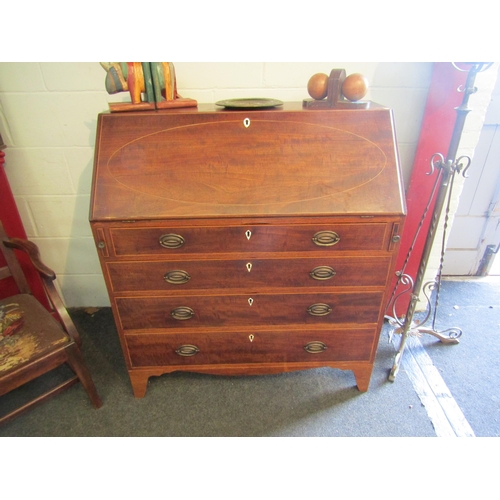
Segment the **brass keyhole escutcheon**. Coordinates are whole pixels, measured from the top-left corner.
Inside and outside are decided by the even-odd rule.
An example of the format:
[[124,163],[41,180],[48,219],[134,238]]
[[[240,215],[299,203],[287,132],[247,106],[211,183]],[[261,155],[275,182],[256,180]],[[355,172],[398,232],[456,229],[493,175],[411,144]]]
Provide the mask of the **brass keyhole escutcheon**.
[[249,337],[250,342],[253,342],[254,338],[255,338],[253,334],[250,334]]
[[252,306],[254,301],[254,299],[252,298],[248,298],[248,302],[250,306]]
[[252,263],[247,263],[246,266],[247,271],[250,272],[251,272],[252,267]]
[[246,129],[247,128],[250,126],[250,122],[251,123],[249,118],[245,118],[243,121],[243,123]]
[[245,235],[248,241],[249,239],[250,241],[251,235],[252,237],[252,232],[249,230],[248,229],[245,233]]

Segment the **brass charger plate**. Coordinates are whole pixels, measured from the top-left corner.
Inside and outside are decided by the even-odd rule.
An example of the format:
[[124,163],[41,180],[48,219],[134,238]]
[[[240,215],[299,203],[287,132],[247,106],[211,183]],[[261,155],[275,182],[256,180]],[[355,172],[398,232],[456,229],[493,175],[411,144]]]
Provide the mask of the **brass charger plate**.
[[221,106],[228,108],[239,109],[257,109],[270,108],[283,105],[282,101],[274,99],[262,98],[246,98],[242,99],[234,99],[222,100],[215,103],[216,105]]

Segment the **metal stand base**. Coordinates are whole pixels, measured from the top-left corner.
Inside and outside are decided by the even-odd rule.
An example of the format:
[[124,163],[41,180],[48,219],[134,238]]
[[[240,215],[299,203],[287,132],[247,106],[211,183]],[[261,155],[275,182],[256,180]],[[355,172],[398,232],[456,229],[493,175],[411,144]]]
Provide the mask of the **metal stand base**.
[[[393,298],[392,302],[393,310],[393,316],[385,316],[385,318],[393,329],[390,335],[390,339],[395,334],[402,334],[401,342],[397,353],[394,360],[394,364],[389,376],[389,381],[394,382],[400,366],[407,339],[411,336],[421,337],[425,334],[431,335],[435,337],[445,344],[450,345],[459,343],[459,339],[463,333],[461,329],[457,327],[453,327],[442,330],[436,329],[436,320],[439,302],[439,295],[441,280],[441,275],[439,271],[437,280],[426,283],[422,289],[427,302],[427,306],[425,315],[423,319],[415,320],[414,317],[416,306],[419,299],[417,293],[412,293],[407,315],[403,318],[397,318],[395,314],[396,304],[398,298],[414,290],[413,281],[409,275],[399,274],[399,282],[407,286],[408,288]],[[434,302],[434,309],[431,299],[431,294],[433,290],[437,290]],[[432,315],[432,323],[429,322]]]
[[399,349],[394,358],[394,363],[389,375],[388,379],[390,382],[394,382],[402,361],[402,358],[406,343],[406,339],[410,336],[421,337],[425,334],[434,336],[444,344],[453,345],[459,344],[459,338],[463,333],[461,329],[457,327],[449,328],[445,330],[438,330],[433,326],[429,328],[424,327],[422,324],[412,321],[406,332],[405,330],[405,326],[401,321],[391,317],[386,316],[388,323],[393,329],[390,335],[391,341],[394,334],[398,334],[402,335]]

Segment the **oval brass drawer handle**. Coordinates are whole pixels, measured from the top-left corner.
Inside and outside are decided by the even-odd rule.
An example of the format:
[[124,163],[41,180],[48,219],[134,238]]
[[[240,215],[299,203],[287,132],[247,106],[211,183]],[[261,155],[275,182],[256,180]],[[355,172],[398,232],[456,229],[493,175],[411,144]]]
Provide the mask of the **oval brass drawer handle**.
[[160,245],[165,248],[172,249],[179,248],[185,244],[185,240],[182,236],[175,234],[171,233],[160,236],[159,241]]
[[304,349],[309,353],[314,354],[324,352],[327,348],[326,344],[320,341],[311,341],[304,346]]
[[193,345],[183,345],[181,346],[175,350],[176,354],[186,357],[193,356],[201,351],[199,349],[197,346]]
[[331,279],[334,275],[335,277],[336,273],[334,269],[329,266],[319,266],[315,268],[309,273],[310,277],[316,280],[326,280]]
[[169,283],[174,285],[178,285],[186,283],[191,279],[191,276],[186,271],[182,270],[174,270],[167,272],[164,276],[165,281]]
[[186,306],[181,306],[172,310],[170,314],[174,319],[179,320],[187,320],[191,319],[194,315],[194,310]]
[[310,315],[315,316],[325,316],[331,313],[332,311],[332,307],[327,304],[321,303],[317,303],[308,307],[307,311]]
[[336,244],[340,241],[340,236],[336,233],[332,231],[320,231],[313,236],[312,240],[316,245],[321,246],[332,246]]

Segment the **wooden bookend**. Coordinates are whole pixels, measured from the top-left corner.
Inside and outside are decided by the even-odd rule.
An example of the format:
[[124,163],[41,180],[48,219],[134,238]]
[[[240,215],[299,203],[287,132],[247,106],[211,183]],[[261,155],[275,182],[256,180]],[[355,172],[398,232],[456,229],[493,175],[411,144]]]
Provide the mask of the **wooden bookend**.
[[125,63],[100,63],[107,73],[106,80],[106,88],[109,94],[128,91],[131,97],[131,102],[125,102],[109,103],[110,112],[139,111],[161,109],[191,107],[197,107],[197,101],[193,99],[183,98],[177,94],[175,70],[173,63],[169,62],[129,62]]
[[330,74],[327,84],[327,94],[326,98],[320,100],[312,99],[303,99],[303,108],[308,109],[333,109],[337,108],[344,109],[366,109],[370,106],[368,101],[351,101],[345,98],[342,92],[342,87],[346,77],[346,73],[344,69],[333,69]]

